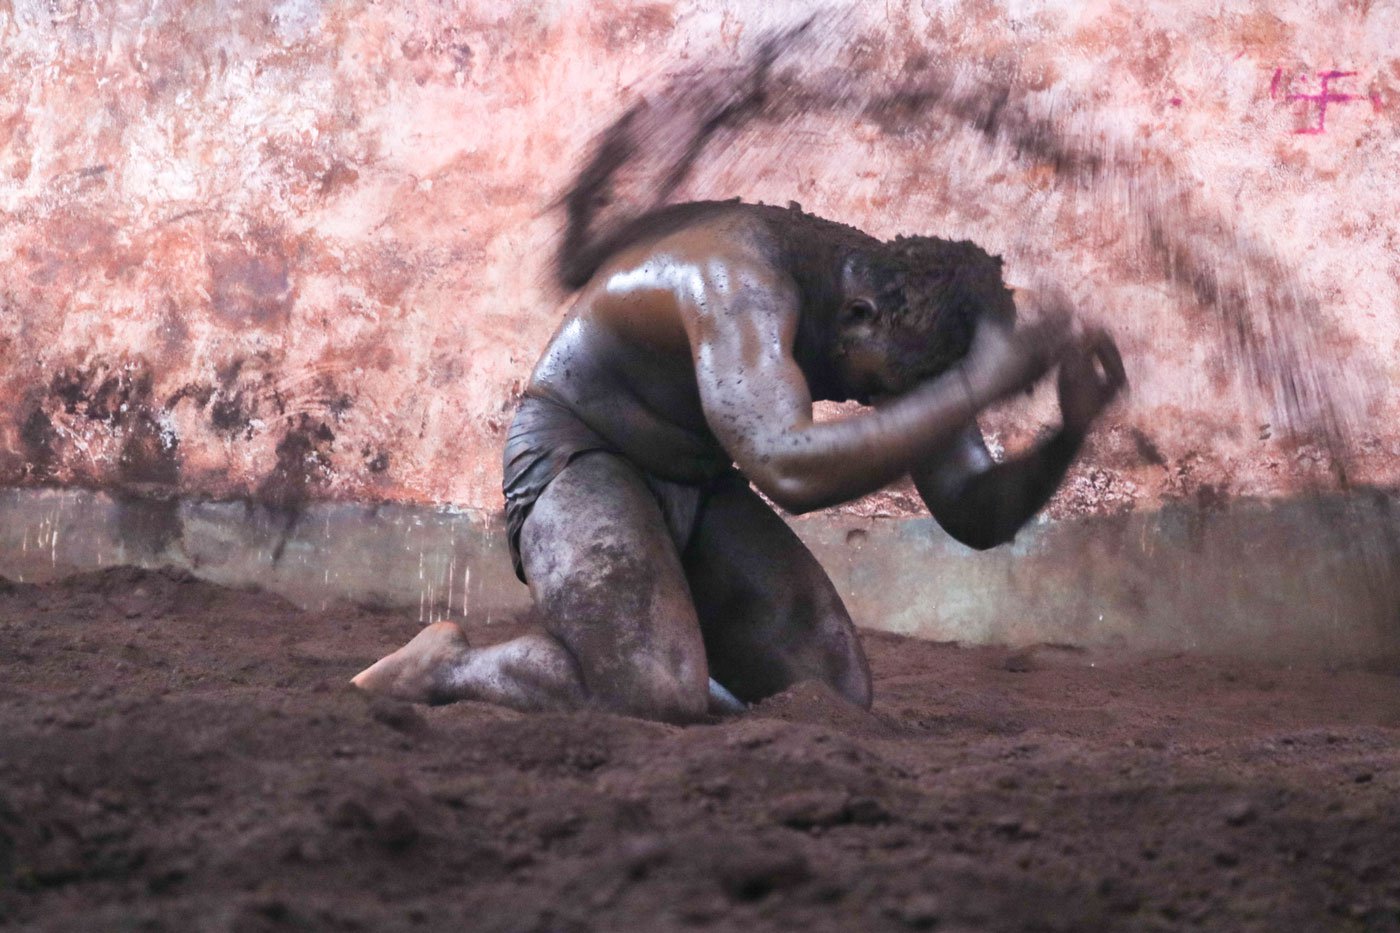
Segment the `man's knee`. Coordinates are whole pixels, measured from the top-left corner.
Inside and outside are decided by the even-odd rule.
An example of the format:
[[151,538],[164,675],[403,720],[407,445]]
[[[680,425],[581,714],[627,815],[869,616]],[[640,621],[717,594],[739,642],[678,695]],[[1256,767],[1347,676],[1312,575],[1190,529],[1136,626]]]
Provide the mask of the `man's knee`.
[[693,650],[679,650],[677,646],[667,652],[638,652],[617,659],[617,664],[603,677],[595,690],[609,707],[630,715],[667,722],[689,722],[701,718],[708,710],[708,673],[702,646],[698,640]]
[[697,677],[691,674],[649,671],[641,672],[629,688],[616,697],[613,705],[620,707],[618,711],[643,718],[674,723],[694,722],[704,716],[708,709],[708,679],[704,676]]
[[705,716],[708,710],[708,692],[706,686],[701,686],[698,690],[688,685],[684,687],[676,684],[675,688],[653,694],[649,699],[647,706],[641,715],[660,721],[676,723],[685,723],[694,722]]

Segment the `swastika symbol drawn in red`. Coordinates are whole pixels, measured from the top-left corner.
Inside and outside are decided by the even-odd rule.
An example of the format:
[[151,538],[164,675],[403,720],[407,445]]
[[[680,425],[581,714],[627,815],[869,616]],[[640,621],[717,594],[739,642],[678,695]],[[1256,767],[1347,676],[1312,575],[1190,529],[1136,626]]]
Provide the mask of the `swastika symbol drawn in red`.
[[[1316,124],[1308,124],[1294,129],[1294,134],[1319,135],[1326,132],[1326,115],[1329,104],[1347,103],[1368,98],[1357,95],[1339,92],[1331,88],[1332,81],[1356,76],[1357,72],[1333,70],[1317,73],[1319,89],[1315,94],[1292,93],[1290,89],[1295,81],[1308,78],[1306,73],[1296,75],[1285,84],[1283,80],[1284,74],[1281,68],[1275,71],[1270,88],[1270,97],[1277,100],[1281,86],[1287,92],[1283,98],[1286,103],[1307,102],[1306,112],[1315,109],[1317,116]],[[1379,109],[1377,96],[1373,94],[1370,99],[1374,108]]]

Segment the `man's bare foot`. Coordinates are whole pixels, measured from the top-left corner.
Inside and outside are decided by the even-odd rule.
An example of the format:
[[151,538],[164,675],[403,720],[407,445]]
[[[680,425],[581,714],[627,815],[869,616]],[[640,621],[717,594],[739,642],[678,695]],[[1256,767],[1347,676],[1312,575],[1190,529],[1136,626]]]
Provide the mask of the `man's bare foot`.
[[470,649],[465,634],[457,624],[444,621],[429,625],[404,646],[361,672],[352,679],[352,684],[368,692],[419,703],[444,703],[457,699],[452,690],[453,673],[465,660]]

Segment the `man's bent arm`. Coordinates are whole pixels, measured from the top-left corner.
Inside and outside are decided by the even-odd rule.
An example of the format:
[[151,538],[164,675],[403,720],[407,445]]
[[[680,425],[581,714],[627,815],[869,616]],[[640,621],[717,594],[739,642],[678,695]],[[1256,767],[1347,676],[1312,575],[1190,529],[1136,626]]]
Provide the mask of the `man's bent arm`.
[[1053,437],[1019,458],[995,465],[976,426],[932,461],[912,473],[917,488],[934,517],[953,537],[977,549],[987,548],[1008,541],[1055,494],[1092,424],[1128,383],[1122,359],[1111,337],[1100,328],[1089,328],[1071,351],[1061,355],[1058,390],[1063,425]]
[[687,320],[703,407],[712,430],[748,477],[779,505],[792,512],[803,512],[850,500],[883,487],[957,438],[981,408],[1028,381],[1026,373],[1043,374],[1047,361],[1027,359],[1021,371],[1008,374],[1008,379],[969,378],[962,365],[868,411],[839,421],[813,423],[810,389],[792,354],[800,314],[796,286],[789,278],[760,263],[730,265],[705,277]]
[[981,550],[1011,541],[1019,530],[1044,507],[1058,488],[1083,443],[1083,434],[1062,427],[1052,437],[1021,456],[995,464],[975,424],[937,460],[911,471],[914,483],[931,514],[950,535],[967,546]]

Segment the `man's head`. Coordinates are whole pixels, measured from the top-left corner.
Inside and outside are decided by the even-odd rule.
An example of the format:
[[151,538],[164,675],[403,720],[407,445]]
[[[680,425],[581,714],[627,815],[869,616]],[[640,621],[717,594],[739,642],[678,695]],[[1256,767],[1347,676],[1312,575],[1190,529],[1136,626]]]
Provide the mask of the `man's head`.
[[966,354],[978,323],[985,320],[1007,326],[1014,324],[1015,308],[1011,292],[1001,278],[1002,261],[968,241],[953,242],[934,237],[902,236],[884,244],[852,250],[843,260],[841,271],[841,303],[838,313],[834,349],[841,380],[851,397],[860,400],[905,391],[922,380],[940,374]]

